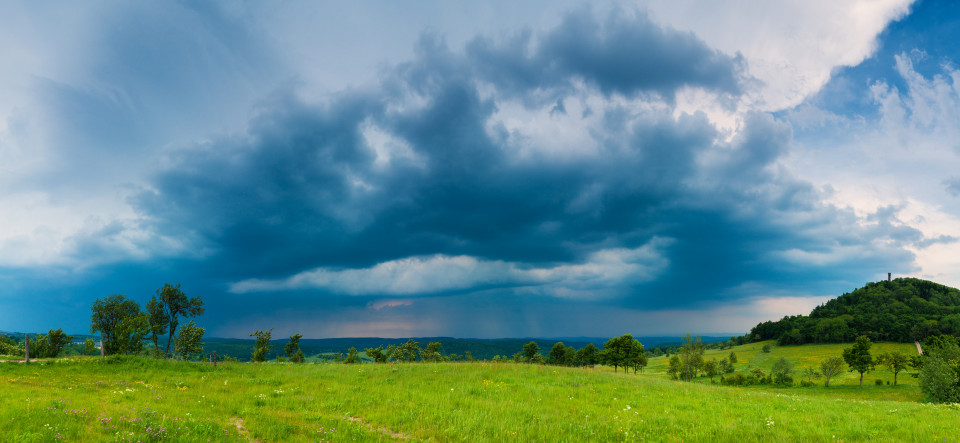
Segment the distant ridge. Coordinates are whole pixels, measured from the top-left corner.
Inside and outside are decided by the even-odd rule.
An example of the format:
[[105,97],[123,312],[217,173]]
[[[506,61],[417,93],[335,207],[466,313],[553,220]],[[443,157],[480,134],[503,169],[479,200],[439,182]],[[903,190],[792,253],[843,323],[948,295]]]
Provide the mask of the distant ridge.
[[[475,359],[491,359],[497,355],[509,357],[522,350],[522,346],[534,340],[539,346],[542,354],[547,354],[556,342],[562,342],[567,346],[580,348],[592,343],[599,349],[610,337],[603,338],[599,337],[505,338],[490,339],[441,337],[386,338],[374,337],[333,338],[317,339],[300,339],[300,349],[308,356],[321,354],[346,353],[350,347],[354,347],[362,354],[364,349],[382,346],[398,345],[412,339],[422,347],[431,342],[440,342],[442,354],[455,354],[462,356],[468,351]],[[205,338],[204,352],[208,353],[215,351],[221,356],[228,355],[244,362],[249,359],[253,348],[254,339],[216,338]],[[681,336],[659,336],[651,337],[635,336],[648,349],[662,345],[680,346]],[[275,358],[277,354],[283,352],[283,346],[289,339],[279,338],[271,341],[273,348],[267,358]],[[731,337],[702,336],[702,340],[706,343],[725,341]]]

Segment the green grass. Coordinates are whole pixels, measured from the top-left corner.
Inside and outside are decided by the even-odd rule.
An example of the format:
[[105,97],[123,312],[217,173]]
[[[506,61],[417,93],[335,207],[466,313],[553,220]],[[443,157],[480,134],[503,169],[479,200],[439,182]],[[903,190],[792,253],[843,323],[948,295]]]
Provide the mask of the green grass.
[[[690,383],[671,381],[663,372],[663,358],[654,359],[644,375],[613,373],[611,368],[581,369],[506,363],[376,364],[221,364],[215,369],[209,365],[135,358],[114,358],[103,364],[97,358],[73,358],[47,362],[0,364],[0,441],[446,441],[820,441],[955,441],[960,419],[959,407],[918,403],[917,381],[901,372],[902,386],[855,386],[857,374],[846,374],[829,388],[722,387],[700,380]],[[762,343],[738,347],[738,372],[754,365],[767,369],[779,355],[795,360],[799,367],[816,364],[821,356],[838,352],[845,346],[831,345],[774,348],[770,355],[759,352]],[[708,353],[707,357],[729,355],[728,350]]]

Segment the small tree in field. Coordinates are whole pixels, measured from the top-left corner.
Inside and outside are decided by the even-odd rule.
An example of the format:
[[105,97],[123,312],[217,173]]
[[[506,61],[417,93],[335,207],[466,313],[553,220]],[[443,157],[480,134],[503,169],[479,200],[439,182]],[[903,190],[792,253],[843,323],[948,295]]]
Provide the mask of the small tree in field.
[[443,362],[443,357],[440,351],[441,347],[441,342],[429,342],[426,347],[419,351],[420,357],[421,360],[427,362]]
[[250,334],[251,337],[256,337],[255,347],[252,356],[252,362],[266,362],[266,356],[272,346],[269,342],[271,338],[273,327],[268,330],[266,331],[257,330]]
[[680,353],[681,366],[680,371],[680,378],[685,381],[689,381],[693,380],[701,369],[704,362],[703,356],[705,351],[705,346],[702,342],[700,336],[693,337],[688,333],[682,338],[683,342]]
[[894,373],[894,385],[897,385],[897,374],[908,367],[910,360],[908,356],[898,351],[881,354],[876,362],[884,366]]
[[869,351],[872,344],[869,338],[864,335],[860,335],[852,347],[843,350],[843,359],[850,367],[852,371],[856,371],[860,373],[860,387],[863,383],[863,374],[873,369],[875,363]]
[[285,345],[285,353],[289,361],[295,363],[302,363],[305,361],[305,357],[301,350],[299,346],[299,341],[302,336],[301,334],[295,334],[292,336],[290,336],[290,342]]
[[397,361],[404,362],[412,362],[416,361],[420,350],[419,343],[410,338],[408,341],[398,346],[393,353]]
[[384,353],[384,349],[382,345],[376,348],[366,348],[365,351],[366,355],[370,358],[376,363],[385,363],[388,358],[388,354]]
[[361,363],[358,351],[355,347],[349,347],[346,358],[344,360],[344,364],[357,364]]
[[674,380],[678,379],[681,371],[682,364],[679,355],[673,355],[669,360],[667,373],[668,372]]
[[179,321],[178,317],[195,317],[204,314],[203,302],[200,297],[187,298],[186,294],[180,289],[180,283],[174,286],[168,283],[156,291],[156,295],[154,299],[160,304],[160,308],[164,311],[168,324],[168,340],[165,353],[166,357],[170,357],[170,348],[175,334],[179,325]]
[[535,341],[531,341],[522,347],[523,356],[526,362],[534,362],[538,359],[538,355],[542,359],[539,353],[539,346]]
[[833,377],[840,374],[843,370],[844,361],[842,357],[838,356],[832,356],[820,362],[820,373],[825,377],[825,387],[829,387],[830,380]]
[[713,383],[713,379],[719,372],[719,365],[717,359],[711,359],[710,361],[706,361],[703,365],[703,370],[706,376],[708,376],[711,383]]
[[563,342],[557,342],[552,348],[549,354],[548,359],[548,363],[555,365],[565,365],[566,357],[566,348]]
[[736,353],[733,351],[731,351],[728,358],[729,363],[734,364],[738,362]]
[[774,364],[771,370],[771,377],[774,383],[784,385],[792,383],[793,365],[789,360],[781,356]]
[[91,338],[87,338],[85,341],[85,354],[88,355],[93,355],[96,350],[96,346],[94,340]]
[[198,327],[192,319],[190,322],[182,327],[175,339],[175,351],[180,354],[183,360],[188,360],[192,355],[201,353],[203,349],[202,337],[205,332],[205,328]]

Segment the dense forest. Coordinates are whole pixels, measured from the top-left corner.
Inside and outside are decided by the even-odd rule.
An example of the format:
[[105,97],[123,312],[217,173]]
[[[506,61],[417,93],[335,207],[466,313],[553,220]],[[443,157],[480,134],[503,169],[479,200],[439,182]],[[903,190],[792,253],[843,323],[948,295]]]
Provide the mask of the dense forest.
[[913,278],[900,278],[892,280],[872,283],[831,300],[813,309],[809,316],[787,316],[778,321],[768,321],[756,325],[746,337],[751,341],[776,339],[781,345],[811,343],[838,343],[851,342],[860,335],[864,335],[875,341],[907,342],[920,341],[929,336],[945,334],[950,335],[960,335],[960,290],[925,280]]

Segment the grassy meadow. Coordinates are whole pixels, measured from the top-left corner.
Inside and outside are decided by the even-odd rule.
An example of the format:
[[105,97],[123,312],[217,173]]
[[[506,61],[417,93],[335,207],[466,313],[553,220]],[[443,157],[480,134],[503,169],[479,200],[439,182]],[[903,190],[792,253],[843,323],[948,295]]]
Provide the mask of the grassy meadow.
[[[705,378],[689,383],[673,381],[664,373],[666,357],[653,358],[644,374],[616,373],[605,367],[586,369],[508,363],[328,364],[226,363],[217,366],[134,357],[113,357],[103,364],[98,358],[75,357],[28,364],[0,363],[0,441],[31,441],[565,441],[956,441],[960,420],[960,406],[923,404],[914,378],[901,372],[899,386],[874,386],[874,379],[892,380],[892,374],[882,369],[867,374],[863,388],[858,387],[858,373],[845,373],[831,381],[831,386],[795,387],[726,387],[710,384]],[[840,352],[844,345],[810,345],[774,348],[770,353],[760,352],[763,342],[736,347],[738,373],[758,366],[768,371],[774,360],[784,355],[800,368],[817,364],[823,356]],[[873,354],[896,348],[909,349],[905,344],[875,344]],[[706,358],[728,356],[730,351],[708,350]]]

